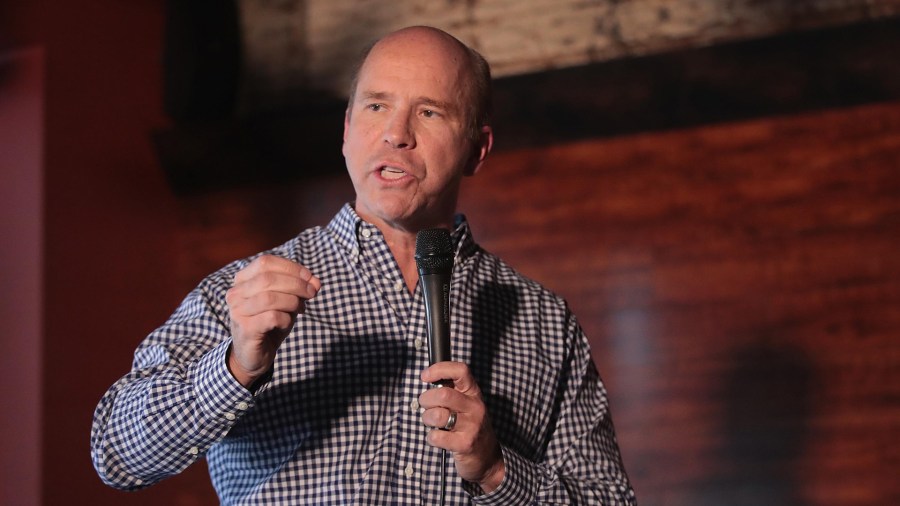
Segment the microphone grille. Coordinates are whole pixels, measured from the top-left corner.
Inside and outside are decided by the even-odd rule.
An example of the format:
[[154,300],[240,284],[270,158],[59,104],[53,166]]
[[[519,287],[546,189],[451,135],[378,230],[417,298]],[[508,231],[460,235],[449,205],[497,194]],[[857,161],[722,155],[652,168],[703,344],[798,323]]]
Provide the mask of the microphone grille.
[[446,229],[434,228],[436,229],[425,229],[418,232],[416,238],[416,248],[415,257],[417,266],[421,269],[423,268],[431,270],[452,270],[453,262],[453,247],[449,231]]

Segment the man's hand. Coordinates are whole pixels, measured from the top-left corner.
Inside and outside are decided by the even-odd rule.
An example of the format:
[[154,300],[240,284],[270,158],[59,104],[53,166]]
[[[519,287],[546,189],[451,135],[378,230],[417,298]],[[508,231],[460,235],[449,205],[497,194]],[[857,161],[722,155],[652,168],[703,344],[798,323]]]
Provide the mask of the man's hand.
[[422,372],[421,379],[429,384],[444,380],[452,380],[452,386],[430,389],[419,396],[419,405],[426,409],[422,415],[423,421],[428,426],[438,428],[445,426],[452,411],[458,415],[453,430],[431,430],[426,439],[431,445],[451,451],[459,474],[465,480],[479,484],[487,494],[499,486],[505,474],[505,468],[499,444],[491,426],[488,414],[479,389],[468,367],[463,363],[447,361],[435,364]]
[[303,313],[305,301],[314,297],[322,284],[306,267],[287,259],[264,254],[235,275],[235,285],[226,293],[226,300],[231,316],[231,330],[233,341],[228,363],[232,375],[244,386],[248,388],[271,368],[278,348],[291,330],[298,314]]

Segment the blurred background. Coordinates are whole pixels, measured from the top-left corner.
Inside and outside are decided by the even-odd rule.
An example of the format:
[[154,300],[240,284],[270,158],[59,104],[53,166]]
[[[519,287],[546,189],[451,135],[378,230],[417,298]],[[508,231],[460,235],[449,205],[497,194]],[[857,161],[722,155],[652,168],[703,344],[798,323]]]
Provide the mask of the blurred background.
[[483,53],[495,67],[497,149],[482,173],[466,182],[461,205],[482,245],[568,299],[592,341],[594,358],[607,384],[623,457],[642,505],[900,505],[900,113],[900,0],[609,0],[325,1],[6,0],[0,3],[0,298],[0,372],[6,402],[0,418],[0,497],[8,505],[204,505],[217,503],[203,463],[144,492],[124,493],[103,486],[90,465],[89,434],[93,410],[102,393],[129,368],[134,348],[205,275],[230,261],[284,242],[308,225],[324,224],[353,193],[339,153],[346,91],[351,65],[368,41],[410,23],[444,27]]

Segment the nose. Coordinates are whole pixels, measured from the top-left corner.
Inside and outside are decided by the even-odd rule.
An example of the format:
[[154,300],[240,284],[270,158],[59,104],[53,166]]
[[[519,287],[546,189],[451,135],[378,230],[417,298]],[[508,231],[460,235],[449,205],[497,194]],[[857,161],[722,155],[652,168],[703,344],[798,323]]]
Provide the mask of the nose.
[[409,113],[402,110],[398,110],[393,112],[385,125],[383,138],[385,142],[395,149],[411,149],[415,147],[415,137],[410,119]]

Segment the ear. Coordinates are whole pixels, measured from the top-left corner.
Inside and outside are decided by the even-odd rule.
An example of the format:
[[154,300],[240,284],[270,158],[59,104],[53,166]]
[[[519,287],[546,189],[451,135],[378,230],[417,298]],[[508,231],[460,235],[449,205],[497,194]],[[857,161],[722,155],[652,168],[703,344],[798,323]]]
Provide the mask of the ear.
[[482,126],[480,138],[474,150],[472,164],[465,174],[467,176],[475,175],[481,168],[492,149],[493,143],[493,135],[492,126],[487,125]]
[[341,152],[346,159],[347,153],[346,151],[347,147],[347,141],[349,133],[350,112],[349,105],[345,112],[344,123]]
[[348,134],[350,117],[350,110],[349,105],[345,111],[344,123],[343,136],[343,141],[346,142]]

